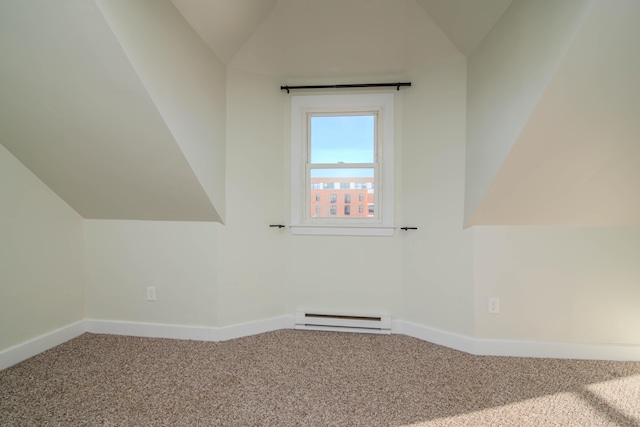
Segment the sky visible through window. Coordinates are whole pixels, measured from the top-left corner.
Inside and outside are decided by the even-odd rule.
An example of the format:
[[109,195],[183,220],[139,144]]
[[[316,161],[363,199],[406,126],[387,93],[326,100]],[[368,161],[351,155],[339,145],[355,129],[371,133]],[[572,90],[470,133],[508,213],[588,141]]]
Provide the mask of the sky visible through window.
[[[311,135],[310,154],[310,163],[315,164],[366,163],[373,163],[375,156],[375,115],[346,115],[344,116],[314,116],[310,118]],[[359,169],[351,168],[349,169],[311,169],[311,178],[322,177],[373,177],[373,168]]]

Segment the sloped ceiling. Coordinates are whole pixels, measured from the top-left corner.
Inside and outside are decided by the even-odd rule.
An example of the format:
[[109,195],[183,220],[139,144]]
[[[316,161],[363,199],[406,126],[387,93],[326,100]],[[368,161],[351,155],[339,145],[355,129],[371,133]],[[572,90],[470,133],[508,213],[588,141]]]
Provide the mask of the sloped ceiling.
[[252,35],[261,23],[274,8],[278,0],[172,0],[173,4],[217,56],[222,61],[227,65]]
[[224,222],[226,200],[225,196],[226,108],[226,68],[193,30],[168,0],[95,0],[114,34],[146,89],[155,106],[212,203],[220,222]]
[[[159,110],[94,2],[83,0],[2,0],[0,10],[0,142],[85,218],[137,219],[221,220]],[[600,225],[639,224],[640,196],[635,185],[640,179],[634,160],[640,155],[638,53],[640,2],[633,0],[597,0],[554,75],[544,81],[541,99],[536,100],[517,137],[510,139],[511,152],[490,169],[499,171],[474,204],[470,224],[585,224]],[[482,55],[481,41],[517,6],[538,5],[540,0],[395,0],[172,0],[176,14],[181,13],[216,56],[228,67],[227,73],[239,69],[287,80],[391,75],[431,64],[453,54]],[[529,25],[526,13],[509,29],[516,35]],[[483,163],[481,152],[467,163]],[[567,0],[564,4],[580,4],[584,0]],[[536,62],[526,72],[537,73]]]
[[469,55],[496,23],[514,0],[415,0],[432,18],[439,26],[462,54]]
[[455,47],[430,17],[412,0],[333,0],[313,1],[281,0],[275,9],[256,30],[252,36],[229,63],[232,68],[289,79],[383,75],[400,73],[416,67],[427,65],[457,53]]
[[172,0],[175,6],[221,60],[233,68],[288,79],[323,78],[398,74],[415,67],[426,66],[458,52],[469,53],[487,33],[513,0],[352,0],[278,0]]
[[593,5],[562,62],[498,173],[474,214],[473,224],[547,224],[599,226],[640,224],[640,162],[640,55],[637,44],[640,39],[640,2],[623,0],[597,0]]
[[[139,63],[112,33],[115,23],[107,21],[93,0],[3,0],[0,6],[0,142],[71,206],[86,218],[182,220],[222,220],[216,209],[225,206],[213,206],[208,188],[224,187],[224,182],[203,182],[176,136],[166,112],[169,108],[156,104],[163,94],[149,92],[149,85]],[[393,74],[435,62],[459,51],[451,41],[452,28],[448,37],[416,0],[172,0],[176,17],[181,13],[219,59],[228,67],[284,78],[322,78]],[[439,9],[441,23],[454,10]],[[166,13],[169,0],[155,0]],[[475,0],[467,0],[460,7],[470,7]]]
[[568,0],[558,1],[516,0],[467,60],[467,101],[465,191],[465,225],[473,225],[472,216],[528,120],[571,45],[592,5],[593,0]]
[[84,0],[51,1],[47,0],[2,0],[0,6],[0,142],[84,218],[175,220],[218,220],[211,203],[149,96],[95,4]]

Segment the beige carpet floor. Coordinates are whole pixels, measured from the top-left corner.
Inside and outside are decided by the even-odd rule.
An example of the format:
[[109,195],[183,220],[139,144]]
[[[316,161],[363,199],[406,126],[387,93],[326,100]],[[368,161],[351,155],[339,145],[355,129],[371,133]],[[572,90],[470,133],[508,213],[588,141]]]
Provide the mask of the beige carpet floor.
[[401,335],[385,336],[358,334],[283,330],[219,343],[86,334],[19,364],[0,372],[0,426],[33,426],[38,425],[191,426],[640,426],[640,362],[614,362],[473,356]]

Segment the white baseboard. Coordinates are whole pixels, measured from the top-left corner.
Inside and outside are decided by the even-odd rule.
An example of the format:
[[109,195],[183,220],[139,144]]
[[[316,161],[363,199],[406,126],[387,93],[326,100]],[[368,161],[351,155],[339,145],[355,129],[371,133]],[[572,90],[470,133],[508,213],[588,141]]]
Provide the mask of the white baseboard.
[[425,341],[440,345],[457,350],[473,354],[475,347],[473,338],[467,336],[446,331],[402,320],[394,320],[392,323],[392,334],[400,333],[406,335]]
[[203,326],[198,326],[167,324],[125,321],[111,320],[87,319],[87,332],[98,334],[106,334],[130,336],[157,338],[179,339],[203,341],[217,341],[217,337],[215,328]]
[[86,332],[86,325],[84,320],[82,320],[54,330],[27,341],[0,351],[0,370],[2,370],[52,348],[78,336]]
[[562,342],[527,341],[474,338],[425,326],[402,320],[395,320],[392,326],[392,333],[399,333],[475,355],[546,358],[626,361],[640,361],[640,345],[604,344],[597,344]]
[[293,328],[294,321],[293,316],[281,316],[272,318],[222,327],[216,327],[181,325],[135,322],[109,320],[87,319],[87,332],[99,334],[109,334],[159,338],[180,339],[204,341],[223,341],[272,331]]
[[[92,319],[82,320],[50,332],[15,346],[0,351],[0,370],[4,369],[85,333],[107,334],[206,341],[223,341],[283,329],[292,329],[294,325],[294,315],[287,315],[240,324],[221,327],[194,326]],[[590,344],[563,342],[542,342],[475,338],[401,320],[392,320],[392,334],[402,334],[457,350],[476,355],[547,358],[631,361],[640,361],[640,345]]]
[[623,361],[640,361],[640,345],[604,344],[561,342],[527,341],[484,339],[475,339],[474,354],[481,355],[544,358],[600,360]]
[[286,329],[293,329],[295,321],[293,315],[287,316],[286,315],[257,321],[239,324],[216,328],[218,333],[218,337],[217,341],[223,341],[277,330]]

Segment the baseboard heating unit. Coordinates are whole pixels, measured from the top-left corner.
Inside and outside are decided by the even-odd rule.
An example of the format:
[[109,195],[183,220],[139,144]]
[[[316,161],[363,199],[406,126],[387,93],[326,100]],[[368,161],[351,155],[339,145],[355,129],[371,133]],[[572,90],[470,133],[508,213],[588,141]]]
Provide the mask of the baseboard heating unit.
[[295,318],[295,329],[350,332],[364,333],[387,334],[391,334],[391,317],[387,315],[340,314],[332,313],[328,313],[321,311],[297,311]]

